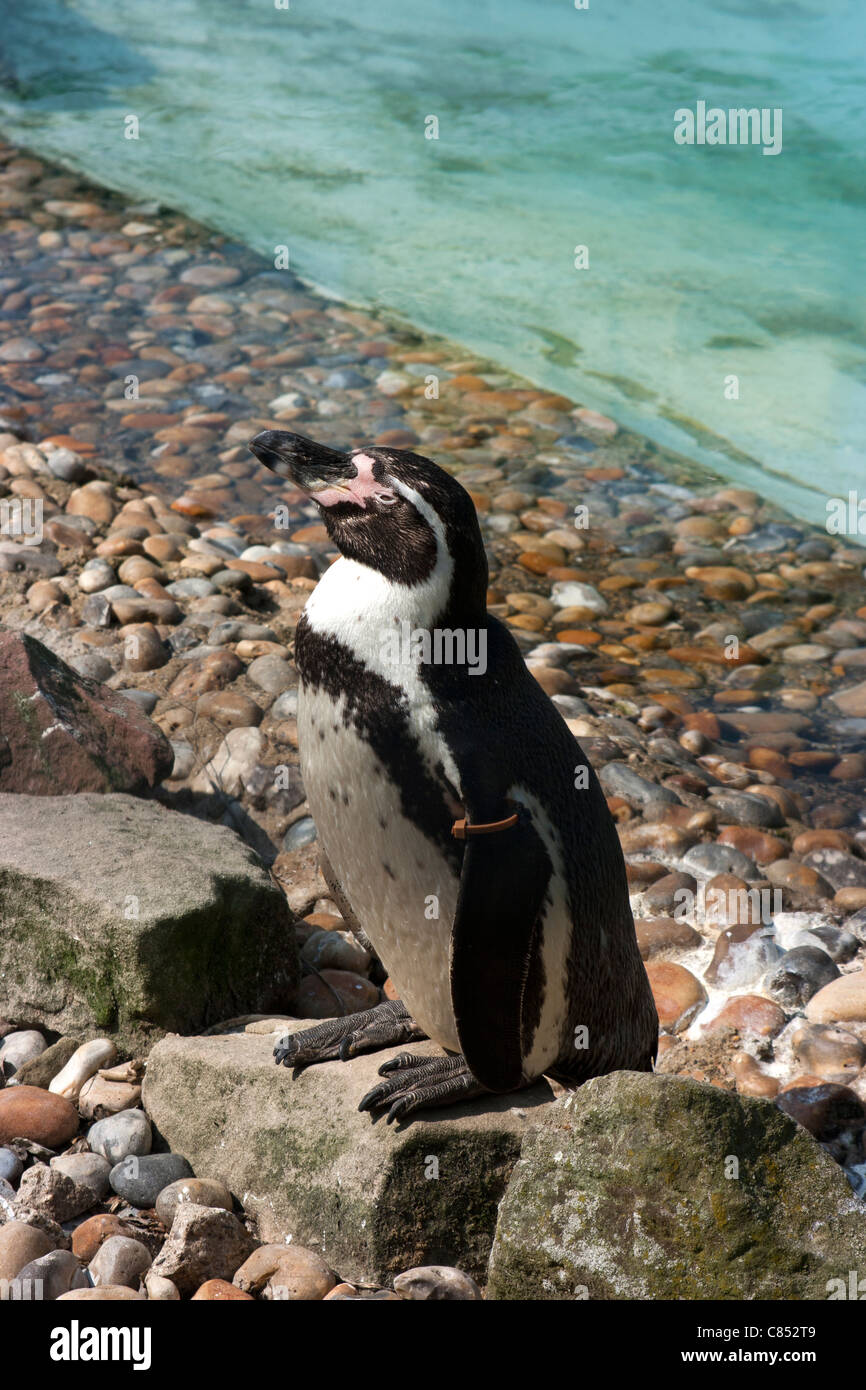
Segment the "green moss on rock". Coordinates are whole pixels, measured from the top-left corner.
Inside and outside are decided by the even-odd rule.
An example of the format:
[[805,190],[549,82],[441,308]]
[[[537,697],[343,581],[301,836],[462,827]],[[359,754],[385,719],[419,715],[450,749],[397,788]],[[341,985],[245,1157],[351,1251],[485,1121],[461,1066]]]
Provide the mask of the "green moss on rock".
[[768,1102],[735,1096],[714,1087],[674,1076],[622,1073],[594,1079],[551,1109],[541,1127],[528,1136],[500,1209],[489,1274],[489,1296],[501,1299],[802,1299],[826,1297],[827,1280],[854,1268],[866,1242],[866,1206],[855,1197],[843,1173],[811,1137]]

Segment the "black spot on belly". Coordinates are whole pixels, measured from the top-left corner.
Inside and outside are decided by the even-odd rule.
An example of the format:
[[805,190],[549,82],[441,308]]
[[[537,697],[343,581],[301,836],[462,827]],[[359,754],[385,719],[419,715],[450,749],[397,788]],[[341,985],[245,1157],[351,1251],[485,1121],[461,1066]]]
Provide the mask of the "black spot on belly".
[[396,877],[388,864],[383,861],[382,867],[390,879],[396,881]]
[[303,615],[296,630],[296,660],[305,689],[319,689],[342,707],[331,728],[338,733],[342,724],[366,741],[374,756],[374,775],[381,779],[385,773],[398,792],[402,812],[439,850],[458,872],[463,854],[451,835],[453,818],[446,805],[441,779],[432,773],[411,729],[405,692],[366,667],[341,641],[312,630]]
[[320,729],[319,732],[319,737],[321,741],[324,741],[325,735],[325,731]]
[[329,796],[331,800],[336,801],[336,793],[333,789],[329,789]]
[[385,819],[380,817],[379,820],[379,824],[380,828],[385,829],[387,828],[387,823]]
[[348,806],[350,801],[348,793],[344,793],[342,798],[344,806]]

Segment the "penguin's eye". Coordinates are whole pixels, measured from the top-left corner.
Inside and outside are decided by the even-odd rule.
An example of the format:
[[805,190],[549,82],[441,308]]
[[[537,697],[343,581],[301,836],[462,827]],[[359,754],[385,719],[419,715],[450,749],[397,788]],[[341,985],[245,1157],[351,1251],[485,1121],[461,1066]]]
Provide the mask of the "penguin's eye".
[[397,496],[391,493],[382,492],[380,493],[375,493],[374,496],[375,500],[381,505],[386,506],[391,506],[396,504],[398,500]]

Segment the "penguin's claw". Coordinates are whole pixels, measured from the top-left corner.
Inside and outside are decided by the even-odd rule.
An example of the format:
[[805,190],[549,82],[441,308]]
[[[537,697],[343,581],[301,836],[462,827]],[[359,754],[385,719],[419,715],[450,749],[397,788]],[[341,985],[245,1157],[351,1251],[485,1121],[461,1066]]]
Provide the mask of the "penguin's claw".
[[327,1020],[313,1027],[281,1038],[274,1050],[274,1062],[299,1070],[318,1063],[335,1060],[346,1061],[359,1054],[426,1037],[400,1000],[389,1000],[384,1003],[353,1015]]
[[359,1111],[373,1111],[388,1106],[387,1124],[403,1119],[418,1109],[444,1106],[467,1100],[484,1093],[486,1089],[472,1074],[462,1055],[439,1057],[416,1057],[405,1052],[381,1065],[379,1075],[387,1076],[392,1072],[403,1073],[390,1077],[373,1088],[363,1097],[359,1105]]

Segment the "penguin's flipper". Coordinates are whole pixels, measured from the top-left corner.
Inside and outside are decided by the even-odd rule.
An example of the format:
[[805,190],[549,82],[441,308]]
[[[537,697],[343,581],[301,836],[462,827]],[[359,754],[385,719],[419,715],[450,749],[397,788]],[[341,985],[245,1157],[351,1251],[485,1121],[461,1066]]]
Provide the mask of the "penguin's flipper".
[[532,1080],[523,1074],[522,1025],[525,987],[530,970],[536,927],[552,872],[550,857],[527,812],[520,808],[517,824],[489,834],[467,835],[451,944],[451,994],[459,1041],[467,1063],[477,1081],[492,1092],[508,1092]]
[[274,1058],[277,1063],[299,1070],[320,1062],[335,1060],[346,1061],[359,1054],[426,1038],[426,1034],[418,1027],[401,1000],[389,1000],[371,1009],[347,1016],[326,1020],[311,1028],[283,1037],[274,1049]]

